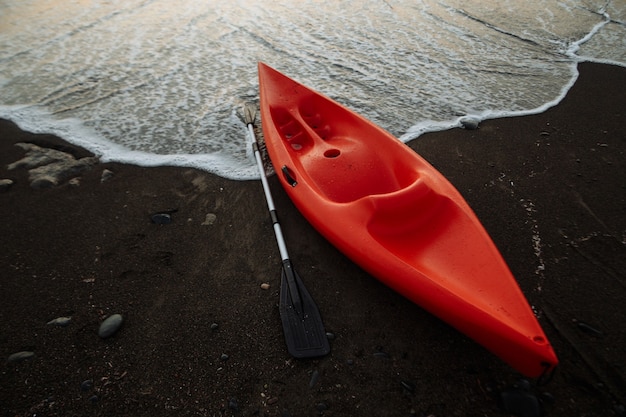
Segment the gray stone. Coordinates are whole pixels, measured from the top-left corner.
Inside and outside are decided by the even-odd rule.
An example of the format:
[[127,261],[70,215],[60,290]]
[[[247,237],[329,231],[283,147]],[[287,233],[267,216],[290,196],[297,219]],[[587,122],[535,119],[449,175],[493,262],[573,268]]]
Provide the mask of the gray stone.
[[167,213],[156,213],[151,216],[151,222],[155,224],[159,224],[163,225],[166,224],[170,224],[172,221],[171,215]]
[[68,327],[71,321],[71,317],[59,317],[52,320],[47,323],[49,325],[54,325],[62,327]]
[[34,180],[31,176],[31,182],[30,184],[33,189],[39,189],[50,188],[54,186],[58,185],[58,180],[51,176],[44,175],[34,178]]
[[81,391],[86,392],[92,389],[93,385],[93,380],[89,379],[83,381],[80,386],[81,390]]
[[29,179],[33,188],[37,189],[55,186],[85,170],[89,169],[98,162],[98,158],[94,157],[88,157],[77,159],[71,154],[53,149],[40,147],[30,143],[19,143],[15,144],[26,151],[26,155],[21,159],[7,166],[7,170],[13,170],[19,168],[25,168],[29,170]]
[[54,162],[50,164],[40,166],[29,171],[29,178],[31,182],[31,187],[36,188],[42,188],[41,185],[50,184],[46,186],[55,186],[72,177],[77,175],[82,172],[89,169],[98,162],[98,159],[94,157],[87,157],[77,160],[72,158],[68,160]]
[[13,180],[9,179],[0,179],[0,192],[3,192],[9,190],[14,183]]
[[102,339],[107,338],[112,336],[118,331],[121,326],[123,322],[123,317],[119,314],[113,314],[106,319],[102,322],[99,328],[98,334]]
[[25,150],[26,154],[23,158],[7,166],[8,171],[18,168],[23,168],[30,169],[60,161],[66,161],[71,159],[76,160],[71,154],[53,149],[40,147],[31,143],[16,143],[15,145]]
[[312,389],[317,383],[319,379],[320,375],[319,371],[318,370],[314,370],[311,375],[311,377],[309,383],[309,388]]
[[113,177],[114,174],[113,171],[112,171],[108,169],[104,169],[102,172],[101,177],[101,182],[104,182],[108,180]]
[[205,217],[205,221],[200,225],[212,225],[215,223],[217,216],[213,213],[207,213]]
[[480,121],[480,119],[473,117],[468,116],[461,119],[460,122],[463,127],[468,130],[473,130],[478,129]]
[[30,351],[22,351],[11,354],[8,358],[8,362],[20,362],[24,360],[30,359],[35,356],[34,352]]

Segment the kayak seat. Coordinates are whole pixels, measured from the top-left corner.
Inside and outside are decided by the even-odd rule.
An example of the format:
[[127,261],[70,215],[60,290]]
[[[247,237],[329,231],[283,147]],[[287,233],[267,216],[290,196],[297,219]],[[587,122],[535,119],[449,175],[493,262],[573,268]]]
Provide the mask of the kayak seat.
[[318,143],[319,139],[313,140],[315,146],[298,160],[303,168],[302,172],[306,174],[326,198],[336,203],[347,203],[374,195],[387,195],[400,192],[417,179],[417,173],[408,166],[402,166],[401,162],[394,166],[389,164],[388,156],[374,147],[364,146],[352,137],[338,137],[331,138],[330,143]]
[[438,222],[437,218],[446,215],[446,205],[453,204],[450,200],[429,187],[423,177],[418,177],[414,183],[405,188],[388,194],[374,195],[367,198],[374,207],[368,226],[368,230],[373,236],[384,239],[389,238],[395,239],[401,236],[407,236],[419,234],[423,241],[424,233],[437,233]]

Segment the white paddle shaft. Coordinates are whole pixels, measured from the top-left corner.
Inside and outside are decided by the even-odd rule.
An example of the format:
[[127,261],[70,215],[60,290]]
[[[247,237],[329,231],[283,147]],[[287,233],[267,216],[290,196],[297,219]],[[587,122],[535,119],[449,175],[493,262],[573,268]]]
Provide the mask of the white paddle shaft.
[[261,177],[261,180],[268,208],[273,222],[273,226],[282,261],[288,260],[289,257],[285,242],[283,237],[282,230],[276,216],[276,211],[270,189],[268,184],[262,159],[258,146],[254,129],[252,124],[247,124],[251,139],[251,142],[255,157]]

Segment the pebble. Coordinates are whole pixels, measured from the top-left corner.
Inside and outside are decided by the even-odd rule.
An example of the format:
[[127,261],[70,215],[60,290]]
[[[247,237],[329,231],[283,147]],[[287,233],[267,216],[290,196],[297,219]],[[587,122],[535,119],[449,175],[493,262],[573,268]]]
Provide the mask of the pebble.
[[210,329],[213,330],[214,330],[218,329],[219,325],[217,323],[213,323],[210,325]]
[[29,170],[29,179],[32,188],[38,189],[43,188],[48,188],[59,184],[64,181],[73,177],[80,172],[89,169],[98,162],[98,158],[94,157],[87,157],[76,160],[74,156],[69,153],[28,143],[17,143],[15,144],[26,151],[26,155],[20,160],[8,165],[7,169],[12,170],[18,168],[25,168]]
[[205,225],[205,226],[214,224],[217,218],[217,216],[213,213],[207,213],[205,217],[205,221],[200,225]]
[[335,336],[336,337],[334,333],[330,332],[326,332],[326,336],[329,341],[331,341],[335,340]]
[[228,355],[224,353],[220,356],[220,360],[225,361],[227,361],[229,359],[229,355]]
[[103,321],[100,326],[98,334],[102,339],[110,337],[116,333],[122,325],[123,321],[123,317],[119,314],[113,314]]
[[0,192],[1,192],[9,190],[14,183],[11,179],[1,179],[0,182]]
[[463,117],[460,121],[461,124],[465,129],[470,130],[474,130],[478,129],[478,128],[480,121],[478,118],[474,117]]
[[402,387],[407,393],[414,394],[415,392],[416,387],[415,384],[409,381],[402,380],[400,383]]
[[390,358],[390,355],[388,353],[382,351],[376,352],[372,355],[379,358],[388,359]]
[[19,168],[23,168],[30,169],[34,168],[59,162],[63,162],[76,159],[73,156],[65,152],[45,147],[41,147],[31,143],[20,142],[14,145],[21,148],[26,152],[25,156],[21,159],[6,166],[8,170],[13,170]]
[[170,224],[172,221],[171,215],[167,213],[156,213],[151,216],[151,222],[155,224],[162,224],[160,225],[166,224]]
[[264,290],[268,290],[270,288],[270,284],[268,283],[262,283],[260,287]]
[[42,175],[37,177],[36,177],[30,184],[33,189],[44,189],[53,187],[57,185],[58,183],[57,179],[51,176],[47,175]]
[[502,392],[500,396],[502,406],[506,412],[522,417],[541,417],[542,413],[540,403],[537,397],[530,392],[530,383],[526,380],[520,380],[518,383],[514,384],[512,388]]
[[576,324],[579,329],[584,332],[590,334],[597,336],[603,336],[603,333],[599,330],[584,322],[578,321]]
[[93,386],[93,380],[88,379],[90,380],[85,380],[80,384],[81,391],[86,392],[90,390]]
[[230,399],[229,402],[228,406],[231,410],[236,412],[239,411],[239,406],[237,400],[233,398],[234,399]]
[[14,353],[9,356],[8,359],[9,362],[20,362],[24,360],[30,359],[35,356],[34,352],[30,351],[19,351],[21,352]]
[[317,411],[322,412],[328,410],[329,406],[324,402],[321,402],[316,405],[316,407]]
[[71,321],[71,317],[59,317],[52,320],[47,323],[49,325],[54,325],[62,327],[68,327]]
[[540,394],[540,399],[543,404],[553,405],[555,403],[555,399],[553,395],[552,394],[547,392],[544,392]]
[[311,378],[309,382],[309,387],[310,389],[314,387],[317,383],[319,379],[320,374],[318,370],[314,370],[312,373]]
[[108,169],[104,169],[102,172],[100,181],[102,183],[110,179],[114,175],[113,171],[112,171]]

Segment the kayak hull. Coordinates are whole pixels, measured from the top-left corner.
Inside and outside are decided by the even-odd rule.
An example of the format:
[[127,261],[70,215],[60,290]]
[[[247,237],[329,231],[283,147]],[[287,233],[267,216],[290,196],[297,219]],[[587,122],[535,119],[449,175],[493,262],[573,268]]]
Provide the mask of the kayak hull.
[[259,77],[262,123],[267,151],[283,186],[294,203],[308,221],[336,247],[357,264],[388,286],[477,341],[527,377],[538,377],[554,368],[558,363],[558,359],[519,287],[496,247],[471,209],[460,194],[435,168],[391,134],[331,99],[304,86],[264,64],[259,62]]

